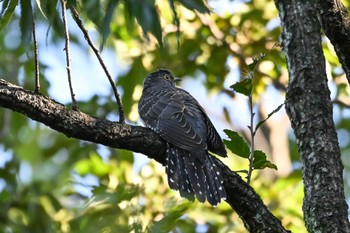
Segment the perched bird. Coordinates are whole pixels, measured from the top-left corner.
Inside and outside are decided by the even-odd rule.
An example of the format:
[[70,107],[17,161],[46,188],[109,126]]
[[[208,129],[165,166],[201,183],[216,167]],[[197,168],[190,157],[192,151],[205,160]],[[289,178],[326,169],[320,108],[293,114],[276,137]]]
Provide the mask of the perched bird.
[[170,188],[175,190],[179,190],[181,196],[191,199],[195,196],[201,202],[208,201],[211,205],[216,206],[222,199],[226,200],[226,194],[223,184],[223,179],[208,150],[223,157],[227,157],[227,153],[220,137],[206,113],[195,98],[186,91],[175,86],[175,81],[180,80],[172,75],[168,70],[161,69],[157,71],[149,74],[145,79],[142,95],[138,106],[138,110],[141,118],[146,124],[166,141],[166,171]]

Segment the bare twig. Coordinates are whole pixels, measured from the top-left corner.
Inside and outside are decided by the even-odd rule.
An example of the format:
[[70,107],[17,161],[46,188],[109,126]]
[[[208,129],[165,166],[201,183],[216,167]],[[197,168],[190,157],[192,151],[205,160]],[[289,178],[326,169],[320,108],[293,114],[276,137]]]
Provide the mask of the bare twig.
[[343,108],[350,108],[350,104],[343,101],[339,99],[336,99],[332,100],[333,105],[334,104],[338,104],[337,105]]
[[80,18],[79,14],[76,10],[75,8],[71,7],[70,9],[73,17],[78,26],[81,30],[83,33],[86,40],[98,59],[111,85],[118,105],[119,115],[119,122],[124,124],[125,120],[124,113],[121,98],[119,94],[117,89],[116,84],[113,80],[113,79],[106,66],[98,50],[91,39]]
[[68,80],[70,91],[72,102],[72,109],[74,110],[78,110],[77,102],[76,101],[75,96],[72,85],[71,78],[71,72],[70,67],[71,67],[70,63],[70,59],[69,40],[69,35],[67,23],[66,14],[66,0],[61,0],[62,11],[62,15],[65,31],[65,47],[66,61],[66,65]]
[[39,57],[38,44],[36,34],[36,26],[34,18],[34,14],[32,20],[32,32],[33,36],[34,50],[35,68],[35,92],[38,93],[40,92],[40,74],[39,61]]

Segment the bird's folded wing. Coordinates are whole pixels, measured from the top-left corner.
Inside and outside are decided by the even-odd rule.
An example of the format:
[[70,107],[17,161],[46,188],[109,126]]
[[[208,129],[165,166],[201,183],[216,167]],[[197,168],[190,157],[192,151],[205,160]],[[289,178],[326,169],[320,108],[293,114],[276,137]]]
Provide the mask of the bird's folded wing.
[[205,123],[200,114],[192,115],[193,109],[188,109],[185,104],[182,96],[177,93],[167,93],[158,99],[151,107],[146,117],[146,121],[151,127],[154,130],[167,141],[174,145],[187,150],[207,150],[206,139]]

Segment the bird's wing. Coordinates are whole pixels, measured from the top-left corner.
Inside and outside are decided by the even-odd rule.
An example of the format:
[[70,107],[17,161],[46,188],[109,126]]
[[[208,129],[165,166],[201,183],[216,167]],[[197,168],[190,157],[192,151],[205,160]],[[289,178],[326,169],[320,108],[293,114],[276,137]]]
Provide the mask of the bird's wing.
[[143,100],[139,110],[143,120],[164,139],[175,146],[188,150],[207,150],[206,133],[206,127],[204,119],[201,113],[200,107],[196,104],[188,106],[185,103],[184,93],[183,93],[177,89],[171,90],[154,90],[152,94],[153,98]]
[[205,133],[206,137],[206,141],[208,148],[208,150],[217,154],[223,157],[227,157],[227,153],[224,145],[222,139],[204,110],[197,101],[190,94],[183,90],[183,92],[188,93],[185,95],[185,103],[188,108],[193,110],[194,111],[190,113],[197,116],[200,115],[205,123],[206,129]]

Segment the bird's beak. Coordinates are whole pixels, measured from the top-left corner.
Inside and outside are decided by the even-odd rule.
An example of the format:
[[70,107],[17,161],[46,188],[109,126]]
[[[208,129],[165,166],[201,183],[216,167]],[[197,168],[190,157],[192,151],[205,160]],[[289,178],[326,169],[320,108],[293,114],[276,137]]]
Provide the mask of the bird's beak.
[[177,82],[181,81],[181,78],[175,77],[174,76],[174,81]]

